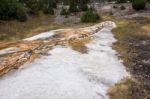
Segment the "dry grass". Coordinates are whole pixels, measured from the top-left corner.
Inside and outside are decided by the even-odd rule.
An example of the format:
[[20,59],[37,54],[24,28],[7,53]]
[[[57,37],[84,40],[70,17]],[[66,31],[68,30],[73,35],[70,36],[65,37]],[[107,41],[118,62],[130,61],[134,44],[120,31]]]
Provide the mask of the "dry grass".
[[0,24],[0,40],[16,40],[31,36],[41,32],[46,31],[52,29],[59,28],[59,26],[53,23],[52,22],[52,17],[50,16],[46,16],[42,15],[40,16],[29,18],[29,20],[25,22],[11,21],[1,21]]
[[[137,18],[130,20],[132,19],[128,20],[130,19],[119,19],[114,17],[108,16],[104,16],[103,19],[106,20],[110,20],[114,21],[117,25],[117,28],[113,29],[113,32],[115,36],[116,39],[117,37],[118,42],[116,42],[113,46],[113,48],[117,50],[121,55],[123,57],[121,57],[125,62],[123,63],[129,63],[128,61],[130,60],[128,54],[127,49],[128,51],[129,45],[128,43],[131,37],[131,36],[136,35],[142,36],[141,37],[142,39],[143,35],[149,35],[149,30],[147,29],[150,29],[150,18]],[[130,65],[125,65],[128,66]],[[134,50],[133,48],[132,50]]]
[[110,99],[150,99],[146,96],[148,96],[148,93],[146,93],[146,90],[141,89],[140,85],[136,82],[133,80],[129,78],[127,78],[123,80],[119,83],[112,87],[108,90],[108,93],[110,97]]
[[70,47],[74,50],[82,53],[88,53],[88,50],[86,46],[85,45],[91,41],[91,38],[89,37],[90,38],[86,38],[74,41],[75,42],[69,42]]
[[145,24],[147,25],[142,26],[142,29],[148,32],[149,34],[147,35],[150,35],[150,24]]
[[33,16],[28,19],[28,21],[24,22],[19,22],[14,20],[12,21],[0,21],[0,41],[11,41],[9,40],[13,41],[22,39],[28,37],[35,35],[39,33],[51,30],[63,28],[75,28],[89,26],[94,24],[92,23],[86,24],[82,23],[74,24],[57,24],[54,22],[55,18],[54,16],[40,14],[39,16]]
[[[119,19],[112,17],[108,17],[108,16],[103,19],[107,20],[111,20],[115,22],[116,22],[117,26],[118,26],[117,28],[113,30],[113,32],[115,36],[118,40],[113,46],[113,48],[117,50],[120,54],[122,59],[124,60],[124,64],[127,68],[127,70],[131,72],[132,75],[131,69],[134,65],[132,64],[136,64],[133,62],[133,58],[137,58],[135,55],[136,50],[133,46],[131,49],[131,42],[135,42],[137,36],[139,40],[144,40],[149,34],[149,29],[150,19],[148,18],[139,18],[130,20],[126,19]],[[117,84],[110,89],[108,94],[110,95],[110,99],[147,99],[149,98],[148,94],[150,91],[145,88],[143,84],[144,84],[144,81],[139,82],[139,81],[137,82],[131,79],[126,79],[119,83]],[[137,76],[133,74],[132,76]],[[143,50],[144,52],[144,49]]]
[[123,81],[119,83],[114,86],[111,87],[108,91],[108,93],[110,97],[110,99],[131,99],[131,95],[128,94],[132,94],[126,90],[129,90],[129,85],[130,87],[133,83],[134,82],[130,79],[124,79]]

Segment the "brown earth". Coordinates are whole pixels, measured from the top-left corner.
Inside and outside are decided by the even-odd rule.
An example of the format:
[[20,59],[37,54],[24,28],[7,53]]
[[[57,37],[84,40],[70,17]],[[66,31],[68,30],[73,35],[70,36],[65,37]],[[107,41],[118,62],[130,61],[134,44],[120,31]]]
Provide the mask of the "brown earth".
[[125,61],[123,62],[127,69],[131,74],[132,79],[130,78],[125,79],[111,88],[110,89],[109,91],[110,99],[149,99],[150,97],[150,52],[150,40],[149,29],[150,19],[148,18],[136,18],[131,20],[127,19],[115,19],[117,24],[119,24],[117,28],[113,30],[115,36],[118,40],[118,42],[114,44],[114,49],[115,49],[120,53],[120,57]]

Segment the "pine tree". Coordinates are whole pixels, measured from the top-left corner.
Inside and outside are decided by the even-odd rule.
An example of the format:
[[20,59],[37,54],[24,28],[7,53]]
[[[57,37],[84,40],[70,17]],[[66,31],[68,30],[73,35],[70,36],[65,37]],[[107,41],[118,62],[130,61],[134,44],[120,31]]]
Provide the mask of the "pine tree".
[[145,8],[146,2],[143,0],[132,0],[132,7],[136,10],[141,10]]
[[78,3],[79,9],[82,11],[87,11],[88,9],[88,5],[87,5],[89,1],[90,0],[79,0]]
[[0,18],[1,20],[5,20],[16,19],[20,21],[25,21],[27,19],[26,12],[23,6],[16,0],[1,0],[0,3]]
[[69,11],[72,12],[77,12],[78,11],[77,4],[78,4],[76,0],[70,0],[69,5]]
[[40,2],[37,0],[19,0],[20,2],[24,4],[24,5],[28,10],[29,13],[34,14],[38,14],[38,12],[40,9]]
[[52,14],[53,16],[54,12],[54,9],[52,8],[56,7],[56,2],[53,1],[55,0],[43,0],[43,12],[46,14]]

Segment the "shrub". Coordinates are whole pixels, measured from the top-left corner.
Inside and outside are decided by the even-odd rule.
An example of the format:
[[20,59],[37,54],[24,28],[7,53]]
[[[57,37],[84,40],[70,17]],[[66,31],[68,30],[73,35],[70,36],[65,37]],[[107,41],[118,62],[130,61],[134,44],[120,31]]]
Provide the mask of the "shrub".
[[132,6],[136,11],[137,9],[137,11],[145,8],[145,6],[146,2],[143,0],[132,0]]
[[150,3],[150,0],[147,0],[148,3]]
[[118,7],[114,5],[113,8],[115,9],[119,8]]
[[70,0],[62,0],[64,6],[65,5],[69,5]]
[[22,5],[18,2],[16,1],[18,0],[3,0],[1,1],[0,2],[0,18],[1,20],[5,20],[16,19],[20,21],[26,21],[27,18],[25,8],[24,10],[24,6],[23,8]]
[[99,20],[100,20],[100,16],[94,11],[90,10],[83,14],[82,18],[81,16],[81,21],[84,22],[95,22]]
[[68,17],[69,13],[69,11],[68,10],[63,8],[60,13],[60,15],[62,15],[66,17]]
[[53,8],[57,8],[57,3],[55,2],[53,2],[52,6]]
[[129,0],[116,0],[116,3],[125,3]]
[[91,7],[87,10],[92,11],[96,11],[94,7]]
[[40,9],[40,5],[38,1],[36,0],[18,0],[23,4],[24,4],[25,7],[28,8],[28,13],[31,14],[38,14],[38,12]]
[[126,9],[125,6],[121,5],[123,6],[120,6],[121,11],[122,10],[125,10]]
[[16,19],[22,22],[26,21],[27,20],[27,16],[25,11],[23,7],[20,5],[17,6],[16,15]]
[[71,7],[70,5],[69,10],[71,12],[78,12],[80,10],[76,7]]
[[49,14],[54,15],[54,9],[51,7],[45,7],[43,10],[44,15],[45,14]]
[[83,5],[79,5],[80,10],[83,11],[87,11],[88,9],[88,8],[87,4],[81,4]]
[[77,1],[75,0],[70,0],[69,9],[70,12],[78,12],[77,3]]

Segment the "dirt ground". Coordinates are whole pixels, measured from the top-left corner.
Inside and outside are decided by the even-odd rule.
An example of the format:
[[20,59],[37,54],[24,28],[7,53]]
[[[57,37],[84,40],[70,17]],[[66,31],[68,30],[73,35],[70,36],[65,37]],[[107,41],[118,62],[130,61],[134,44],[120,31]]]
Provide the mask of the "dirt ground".
[[20,40],[25,38],[30,37],[37,34],[44,32],[50,31],[50,30],[71,28],[77,28],[81,27],[79,28],[90,26],[94,24],[92,23],[79,23],[81,22],[75,23],[71,23],[67,24],[63,23],[59,23],[55,22],[56,20],[55,21],[55,16],[45,15],[41,14],[38,16],[30,16],[28,20],[29,21],[23,22],[19,22],[15,20],[7,21],[1,21],[0,19],[0,42],[5,41],[5,42],[8,41],[12,41],[10,42]]
[[110,99],[149,99],[150,97],[150,55],[149,50],[150,52],[150,33],[149,29],[150,19],[148,18],[138,18],[140,17],[131,20],[127,19],[120,19],[116,21],[119,24],[117,28],[113,30],[114,33],[116,38],[118,39],[118,42],[114,44],[114,48],[118,50],[119,53],[121,58],[123,59],[124,63],[131,75],[133,79],[128,78],[119,83],[112,87],[109,91]]

